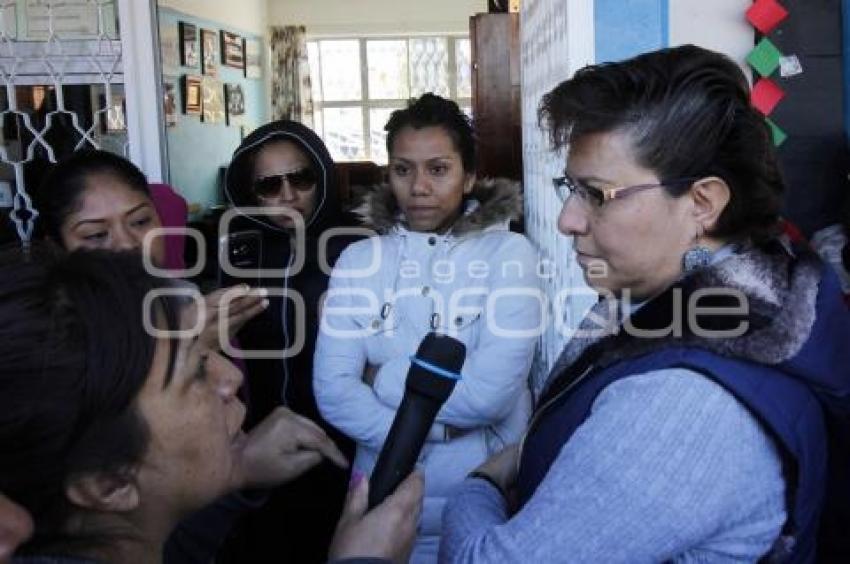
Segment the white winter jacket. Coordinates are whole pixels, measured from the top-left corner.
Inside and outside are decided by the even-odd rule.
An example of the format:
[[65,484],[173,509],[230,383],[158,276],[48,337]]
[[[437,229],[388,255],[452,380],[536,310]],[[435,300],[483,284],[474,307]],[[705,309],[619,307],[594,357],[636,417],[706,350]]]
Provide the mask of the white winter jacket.
[[[541,306],[535,250],[524,236],[508,231],[508,221],[521,207],[517,186],[507,181],[478,182],[464,214],[445,235],[405,230],[390,191],[384,187],[371,196],[362,210],[372,226],[385,234],[351,244],[336,262],[323,310],[314,363],[314,392],[323,417],[359,443],[353,468],[370,474],[402,398],[411,357],[426,334],[433,330],[459,338],[468,348],[461,379],[439,413],[419,461],[425,477],[426,495],[418,542],[440,535],[442,507],[455,486],[488,456],[520,438],[531,410],[527,379],[541,321]],[[367,364],[378,369],[372,385],[363,379]]]

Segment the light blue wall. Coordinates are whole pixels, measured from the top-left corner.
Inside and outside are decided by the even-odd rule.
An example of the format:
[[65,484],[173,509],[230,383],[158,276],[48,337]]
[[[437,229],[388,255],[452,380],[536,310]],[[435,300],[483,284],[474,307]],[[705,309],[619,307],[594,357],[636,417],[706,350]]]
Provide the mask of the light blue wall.
[[595,38],[596,63],[622,60],[641,53],[669,46],[669,21],[668,0],[594,0]]
[[[200,63],[197,68],[178,67],[178,75],[169,77],[174,79],[177,98],[177,126],[167,128],[167,137],[170,183],[192,204],[199,204],[205,211],[209,206],[219,203],[218,175],[220,166],[226,166],[241,139],[239,126],[227,126],[225,122],[214,124],[201,122],[200,117],[182,114],[183,106],[180,89],[180,76],[187,74],[201,76]],[[222,83],[241,83],[245,94],[246,113],[243,120],[246,125],[256,127],[265,123],[268,119],[263,79],[249,79],[244,77],[243,71],[222,66],[219,59],[218,78]],[[200,43],[200,28],[214,30],[218,35],[221,30],[230,31],[247,38],[260,38],[228,26],[222,22],[217,22],[186,15],[174,10],[159,8],[160,27],[173,26],[176,30],[180,21],[191,23],[197,27]]]

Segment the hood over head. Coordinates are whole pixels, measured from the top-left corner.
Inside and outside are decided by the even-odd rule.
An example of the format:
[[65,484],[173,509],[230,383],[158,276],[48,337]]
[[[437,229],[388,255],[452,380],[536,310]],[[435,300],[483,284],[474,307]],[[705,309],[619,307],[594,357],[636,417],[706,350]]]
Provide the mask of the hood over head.
[[[304,218],[308,234],[318,233],[335,221],[340,211],[337,192],[337,185],[335,165],[325,145],[315,132],[301,123],[289,120],[278,120],[260,127],[247,136],[235,151],[225,175],[225,197],[228,203],[238,209],[248,206],[258,206],[251,189],[255,156],[261,148],[271,142],[280,141],[289,141],[295,143],[307,155],[318,176],[314,209],[310,217]],[[282,232],[287,230],[271,222],[267,217],[243,215],[264,228]]]

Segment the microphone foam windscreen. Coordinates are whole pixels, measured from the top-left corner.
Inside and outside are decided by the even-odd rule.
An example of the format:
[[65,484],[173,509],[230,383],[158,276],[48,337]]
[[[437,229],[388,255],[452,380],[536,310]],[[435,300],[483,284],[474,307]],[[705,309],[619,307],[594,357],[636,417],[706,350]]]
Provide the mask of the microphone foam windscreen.
[[[449,336],[441,335],[431,332],[421,342],[416,354],[418,360],[448,372],[459,375],[465,359],[466,347],[462,342]],[[433,398],[441,402],[445,401],[451,393],[456,383],[456,379],[441,375],[416,364],[412,364],[406,382],[407,387],[419,393]]]

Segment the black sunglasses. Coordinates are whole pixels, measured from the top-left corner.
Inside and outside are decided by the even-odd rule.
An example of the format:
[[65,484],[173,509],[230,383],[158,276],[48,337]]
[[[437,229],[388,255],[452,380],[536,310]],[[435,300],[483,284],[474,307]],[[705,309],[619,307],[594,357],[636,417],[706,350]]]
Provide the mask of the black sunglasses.
[[306,167],[291,172],[278,174],[269,175],[258,179],[253,182],[253,190],[256,195],[260,197],[268,198],[276,196],[281,189],[285,180],[293,190],[304,192],[311,190],[316,184],[317,180],[317,174],[312,168]]

